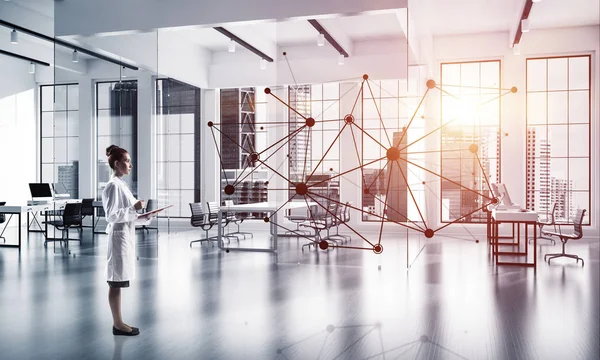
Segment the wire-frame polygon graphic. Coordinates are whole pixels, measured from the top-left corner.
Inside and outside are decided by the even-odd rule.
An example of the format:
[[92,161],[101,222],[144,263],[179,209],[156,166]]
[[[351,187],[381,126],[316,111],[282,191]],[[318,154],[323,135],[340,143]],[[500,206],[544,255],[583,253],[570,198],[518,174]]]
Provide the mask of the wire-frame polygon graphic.
[[[391,141],[375,99],[372,95],[371,82],[368,75],[364,74],[351,111],[339,120],[341,128],[318,162],[309,173],[302,176],[303,181],[294,183],[290,179],[266,162],[283,148],[301,132],[306,131],[309,137],[313,128],[319,121],[302,114],[273,93],[269,87],[263,89],[265,93],[284,105],[304,120],[299,127],[260,152],[250,143],[245,147],[219,129],[220,123],[207,122],[216,147],[226,184],[223,189],[224,194],[230,196],[236,192],[239,185],[257,169],[253,164],[259,164],[264,166],[287,183],[288,188],[268,190],[286,192],[288,200],[269,216],[264,217],[264,222],[271,222],[271,217],[286,207],[287,203],[295,199],[307,202],[306,206],[310,209],[309,203],[316,203],[322,210],[339,224],[344,226],[365,242],[364,246],[349,246],[329,242],[325,239],[320,239],[317,230],[314,239],[280,224],[273,225],[307,239],[323,250],[334,248],[343,248],[361,250],[370,250],[379,255],[383,252],[382,238],[384,223],[393,223],[423,234],[427,238],[431,238],[439,231],[468,217],[492,204],[496,204],[500,201],[495,198],[487,175],[478,154],[479,146],[473,143],[466,149],[474,156],[486,182],[487,193],[478,191],[409,160],[410,148],[457,120],[452,119],[415,140],[407,144],[404,138],[413,123],[422,119],[416,116],[428,94],[435,89],[455,99],[461,100],[431,79],[426,81],[426,89],[399,139]],[[389,213],[395,213],[403,217],[406,221],[391,220],[388,216],[368,213],[382,222],[377,241],[368,239],[341,218],[340,212],[335,213],[328,207],[327,203],[350,208],[365,215],[367,211],[312,190],[328,181],[359,171],[362,179],[362,192],[367,195],[373,195],[373,187],[386,168],[388,169],[385,181],[385,199],[383,207]],[[425,172],[473,194],[481,200],[478,208],[436,228],[424,216],[425,212],[421,209],[407,180],[407,175],[403,169],[407,163]],[[317,170],[326,159],[331,149],[345,131],[351,133],[358,160],[358,166],[331,176],[325,180],[310,181]],[[361,126],[357,118],[361,120],[356,110],[358,101],[367,89],[371,94],[371,98],[375,104],[382,130],[391,144],[387,147]],[[235,179],[228,179],[225,173],[221,155],[215,134],[215,131],[250,155],[244,165],[244,169]],[[401,175],[403,182],[418,212],[420,221],[411,220],[388,202],[393,170]],[[355,131],[370,139],[385,152],[385,156],[362,163],[359,154]],[[367,182],[363,171],[365,167],[380,161],[386,162],[372,181]],[[508,94],[517,92],[517,88],[513,87],[509,89],[493,88],[499,95],[484,102],[490,102]],[[319,223],[314,213],[309,211],[308,223]],[[268,122],[267,125],[290,125],[286,122]],[[252,168],[249,173],[244,170]],[[444,152],[435,150],[431,152]]]

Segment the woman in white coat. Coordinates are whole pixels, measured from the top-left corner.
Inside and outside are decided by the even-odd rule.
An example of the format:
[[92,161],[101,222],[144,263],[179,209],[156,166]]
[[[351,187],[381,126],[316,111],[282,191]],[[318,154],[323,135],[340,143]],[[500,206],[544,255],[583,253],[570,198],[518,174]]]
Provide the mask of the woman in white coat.
[[106,231],[108,235],[108,247],[106,276],[109,287],[109,303],[113,318],[113,335],[119,335],[134,336],[139,334],[139,329],[128,325],[123,322],[121,314],[121,287],[129,287],[129,281],[135,279],[135,225],[146,224],[151,220],[149,216],[139,217],[136,211],[143,208],[143,201],[135,199],[122,177],[129,174],[132,168],[130,156],[126,150],[112,144],[106,150],[109,165],[114,172],[102,194],[103,206],[108,224]]

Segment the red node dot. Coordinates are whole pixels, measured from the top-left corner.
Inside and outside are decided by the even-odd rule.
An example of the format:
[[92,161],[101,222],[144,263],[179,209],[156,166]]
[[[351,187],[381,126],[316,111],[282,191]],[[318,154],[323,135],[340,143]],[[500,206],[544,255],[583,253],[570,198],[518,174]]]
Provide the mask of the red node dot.
[[303,196],[307,194],[308,190],[306,183],[298,183],[297,185],[296,183],[295,189],[297,194]]
[[266,223],[270,222],[270,221],[269,217],[264,217],[263,221]]
[[369,76],[366,74],[364,74],[363,77],[364,80],[367,80]]
[[477,243],[479,243],[479,240],[477,239],[474,241]]
[[227,254],[228,253],[231,251],[228,249],[225,250]]
[[208,127],[211,127],[215,124],[211,121],[210,121],[207,123]]
[[319,248],[323,250],[327,250],[329,246],[328,242],[325,240],[321,240],[319,243]]
[[383,246],[379,244],[378,244],[373,247],[373,249],[374,253],[379,254],[381,254],[383,251]]
[[492,201],[493,204],[498,204],[499,203],[499,199],[497,198],[493,198]]
[[421,183],[424,185],[427,183],[424,181]]
[[306,119],[306,124],[308,127],[312,127],[314,126],[316,122],[315,122],[314,118],[310,117]]
[[332,172],[333,172],[333,168],[330,168],[329,171]]
[[251,153],[250,157],[252,161],[253,162],[254,162],[258,161],[259,157],[259,154],[255,152],[253,153]]
[[477,154],[478,149],[478,145],[474,144],[473,144],[469,146],[469,150],[470,152],[475,154],[476,152]]
[[264,127],[262,126],[261,125],[260,130],[264,130]]
[[505,136],[509,136],[509,134],[507,133],[505,133]]
[[422,114],[421,119],[425,119],[425,116],[423,115]]
[[265,181],[265,185],[266,187],[269,183],[269,181]]
[[264,89],[265,94],[270,94],[271,93],[271,89],[267,87]]
[[513,87],[510,89],[511,93],[517,93],[518,89],[517,87]]
[[366,188],[363,190],[364,194],[369,194],[369,192],[370,192],[368,188]]
[[398,160],[400,157],[400,152],[398,148],[392,147],[387,150],[386,155],[388,159],[388,160],[393,161]]
[[287,55],[286,52],[283,52],[283,56],[286,56]]
[[426,85],[428,89],[432,89],[435,88],[436,84],[436,82],[434,80],[430,79],[431,80],[427,80]]
[[431,229],[426,229],[424,233],[425,237],[428,238],[432,238],[434,235],[434,231]]
[[349,124],[354,122],[354,116],[351,114],[349,114],[344,117],[345,122]]
[[230,185],[226,185],[224,189],[225,194],[230,195],[232,195],[235,191],[235,189],[233,185],[229,184]]
[[330,324],[330,325],[327,326],[326,329],[327,332],[331,333],[335,330],[335,326]]

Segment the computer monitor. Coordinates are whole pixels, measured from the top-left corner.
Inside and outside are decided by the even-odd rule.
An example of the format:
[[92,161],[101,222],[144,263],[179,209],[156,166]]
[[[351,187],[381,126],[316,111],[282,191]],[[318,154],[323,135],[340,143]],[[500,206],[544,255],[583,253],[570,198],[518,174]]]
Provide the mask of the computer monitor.
[[495,196],[499,199],[501,204],[507,206],[511,206],[515,205],[512,201],[505,185],[501,183],[496,183],[498,184],[492,184],[492,189],[493,191]]
[[53,198],[53,194],[49,183],[29,183],[30,190],[32,198],[32,200],[36,201],[43,200],[52,200]]

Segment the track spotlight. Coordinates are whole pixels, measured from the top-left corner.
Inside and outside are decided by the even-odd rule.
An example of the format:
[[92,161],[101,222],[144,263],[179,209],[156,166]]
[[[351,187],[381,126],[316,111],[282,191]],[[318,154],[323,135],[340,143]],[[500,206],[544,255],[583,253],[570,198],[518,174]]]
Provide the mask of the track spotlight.
[[228,46],[228,51],[232,53],[235,52],[235,41],[232,39],[230,39]]
[[513,45],[513,54],[516,55],[520,55],[520,44],[518,43]]
[[260,61],[260,68],[263,70],[265,70],[267,66],[267,62],[263,57]]
[[10,42],[13,44],[18,44],[18,34],[14,28],[10,36]]
[[320,46],[324,46],[325,41],[325,37],[323,33],[319,33],[317,41],[317,45]]
[[79,56],[77,50],[74,50],[72,54],[72,62],[74,63],[78,63],[79,61]]
[[344,65],[344,59],[345,61],[344,57],[345,58],[343,54],[339,54],[338,57],[338,65]]
[[30,62],[29,69],[29,73],[31,74],[35,74],[35,69],[36,71],[35,64],[32,62]]
[[521,22],[521,31],[524,33],[526,33],[530,31],[529,24],[529,19],[522,19]]

